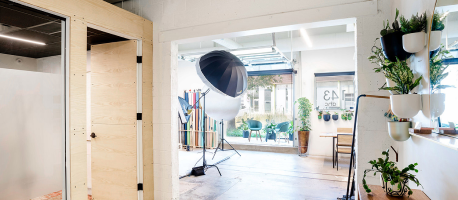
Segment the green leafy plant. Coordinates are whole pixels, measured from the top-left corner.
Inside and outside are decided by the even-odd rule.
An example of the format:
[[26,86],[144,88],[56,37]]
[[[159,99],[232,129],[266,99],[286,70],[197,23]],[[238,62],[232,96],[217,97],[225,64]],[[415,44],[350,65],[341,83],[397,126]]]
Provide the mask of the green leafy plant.
[[269,123],[271,124],[267,124],[264,129],[263,129],[266,134],[271,133],[271,131],[275,130],[276,126],[276,124],[274,123]]
[[289,135],[293,134],[294,130],[294,126],[293,121],[290,121],[289,126],[287,132]]
[[426,27],[427,29],[426,23],[427,25],[426,14],[426,10],[425,13],[419,16],[418,17],[418,13],[410,18],[410,20],[407,19],[402,16],[400,18],[401,31],[405,33],[406,34],[410,33],[414,33],[424,31],[425,33],[427,32]]
[[326,115],[330,115],[330,112],[328,111],[324,111]]
[[297,127],[299,130],[300,131],[310,131],[311,129],[311,124],[309,119],[312,109],[312,105],[313,105],[307,98],[303,97],[294,102],[296,103],[294,104],[298,104],[298,115],[300,119],[301,123],[301,126]]
[[445,19],[446,15],[447,14],[443,14],[436,12],[434,12],[432,22],[431,31],[442,31],[445,27],[443,20]]
[[323,115],[323,111],[319,111],[318,113],[320,113],[317,115],[322,116]]
[[337,111],[336,113],[335,111],[333,115],[338,115]]
[[380,72],[384,72],[385,77],[391,80],[396,83],[396,86],[391,87],[387,87],[384,85],[378,89],[385,90],[390,90],[398,92],[400,94],[409,94],[413,89],[419,85],[422,78],[424,77],[420,76],[418,79],[414,79],[414,75],[412,71],[409,67],[406,61],[400,61],[398,58],[397,61],[383,66],[379,68],[375,68],[376,73]]
[[446,58],[450,58],[453,56],[449,56],[449,51],[445,49],[445,48],[442,44],[437,53],[437,54],[430,58],[430,79],[431,93],[433,93],[439,90],[440,89],[450,88],[454,88],[454,86],[446,85],[440,85],[441,81],[445,79],[449,74],[448,72],[445,72],[449,66],[447,65],[443,65],[443,60]]
[[382,37],[388,34],[393,33],[399,31],[401,31],[399,23],[397,19],[399,15],[399,11],[400,10],[396,9],[396,14],[394,22],[392,23],[392,27],[390,27],[390,25],[389,20],[386,20],[386,24],[384,20],[383,23],[383,28],[380,33],[380,34]]
[[249,130],[247,120],[244,120],[242,117],[241,121],[242,119],[241,125],[237,128],[243,131]]
[[[398,184],[398,189],[401,189],[401,183],[407,179],[413,182],[418,186],[422,185],[421,184],[414,174],[409,173],[409,171],[414,171],[418,174],[418,169],[414,168],[418,165],[417,163],[411,164],[407,167],[401,170],[399,170],[395,163],[389,160],[389,148],[381,154],[385,156],[385,159],[381,158],[374,160],[369,161],[373,168],[364,170],[364,175],[362,181],[364,189],[369,193],[372,190],[368,186],[365,179],[368,172],[374,172],[374,177],[377,173],[381,173],[381,177],[383,178],[383,181],[388,183],[392,185]],[[413,194],[413,192],[407,184],[408,194],[409,196]]]

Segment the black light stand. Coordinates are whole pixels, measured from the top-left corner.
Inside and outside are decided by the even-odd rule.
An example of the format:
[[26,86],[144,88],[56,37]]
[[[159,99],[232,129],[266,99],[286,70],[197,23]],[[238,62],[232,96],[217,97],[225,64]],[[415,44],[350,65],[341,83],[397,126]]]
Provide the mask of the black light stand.
[[[351,152],[349,169],[349,173],[348,177],[346,194],[341,198],[339,197],[336,199],[341,200],[352,200],[354,196],[355,188],[355,183],[354,178],[355,174],[353,172],[353,178],[352,175],[351,177],[354,154],[355,136],[357,120],[358,112],[359,101],[361,97],[380,98],[385,99],[389,99],[391,98],[386,96],[368,95],[363,94],[359,96],[358,95],[356,106],[354,124],[352,141]],[[351,192],[350,189],[350,183],[351,185]]]
[[[203,109],[203,114],[204,117],[203,122],[203,155],[201,159],[203,160],[203,163],[201,167],[206,171],[207,169],[212,167],[216,167],[220,175],[221,176],[222,176],[219,169],[216,165],[207,165],[205,156],[206,148],[206,128],[205,130],[206,123],[205,123],[207,116],[206,118],[205,111],[205,103],[206,105],[205,99],[206,93],[207,95],[210,90],[209,88],[203,95],[201,98],[203,97],[204,98]],[[198,163],[200,160],[199,158],[199,160]],[[200,99],[199,100],[200,102]]]
[[[218,145],[218,146],[215,151],[212,159],[213,160],[218,150],[219,148],[220,150],[221,151],[226,151],[233,150],[240,156],[241,156],[239,152],[225,139],[224,140],[223,125],[223,121],[222,119],[220,123],[221,125],[221,141]],[[224,142],[225,142],[230,146],[231,146],[232,149],[224,149]],[[221,144],[221,149],[220,147]]]

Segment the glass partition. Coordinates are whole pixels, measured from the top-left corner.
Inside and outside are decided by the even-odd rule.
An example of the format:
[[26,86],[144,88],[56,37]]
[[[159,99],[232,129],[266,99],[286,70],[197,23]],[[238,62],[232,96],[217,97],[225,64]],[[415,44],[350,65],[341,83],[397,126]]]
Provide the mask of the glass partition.
[[50,14],[7,1],[0,0],[0,7],[0,159],[0,199],[16,200],[35,199],[61,199],[64,180],[64,153],[65,117],[64,89],[63,46],[65,42],[62,42],[65,24],[64,19]]

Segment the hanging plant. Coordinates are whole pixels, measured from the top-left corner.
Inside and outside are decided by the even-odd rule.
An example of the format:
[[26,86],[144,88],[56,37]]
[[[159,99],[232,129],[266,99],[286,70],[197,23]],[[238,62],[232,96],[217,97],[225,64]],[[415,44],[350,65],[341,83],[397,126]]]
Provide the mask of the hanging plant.
[[427,22],[426,17],[426,11],[425,13],[419,16],[418,17],[418,13],[415,15],[411,15],[413,16],[409,19],[411,20],[407,19],[403,16],[400,17],[401,30],[405,35],[402,36],[403,46],[404,50],[411,53],[415,53],[420,51],[423,50],[426,44],[426,35],[427,29],[426,31],[427,25],[426,27]]
[[396,9],[396,14],[394,22],[393,22],[391,28],[390,25],[389,20],[383,21],[383,28],[380,32],[381,36],[381,43],[382,49],[384,54],[387,59],[393,62],[395,62],[397,58],[401,60],[404,60],[410,57],[411,54],[407,52],[403,49],[402,38],[404,34],[401,30],[400,24],[399,23],[397,19],[399,15],[399,11],[400,10]]
[[446,58],[452,58],[452,56],[449,56],[449,51],[445,49],[445,48],[442,44],[438,52],[434,56],[430,58],[430,79],[431,93],[434,93],[441,89],[450,88],[454,88],[454,86],[448,85],[443,85],[439,84],[450,74],[447,72],[445,72],[449,66],[447,65],[443,65],[443,60]]
[[441,37],[442,31],[445,27],[443,21],[446,17],[448,13],[439,13],[436,11],[435,11],[432,17],[432,23],[431,27],[430,40],[429,49],[430,51],[434,51],[438,49],[439,48],[441,44],[441,40],[442,36]]

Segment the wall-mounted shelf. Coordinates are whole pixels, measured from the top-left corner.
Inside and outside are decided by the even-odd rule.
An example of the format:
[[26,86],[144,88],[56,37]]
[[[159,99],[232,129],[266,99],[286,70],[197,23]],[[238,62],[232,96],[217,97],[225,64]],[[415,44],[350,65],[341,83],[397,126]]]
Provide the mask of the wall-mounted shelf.
[[458,139],[456,138],[440,134],[433,133],[429,134],[424,134],[410,133],[410,135],[414,137],[419,137],[417,138],[428,140],[438,144],[442,146],[450,148],[458,151]]

